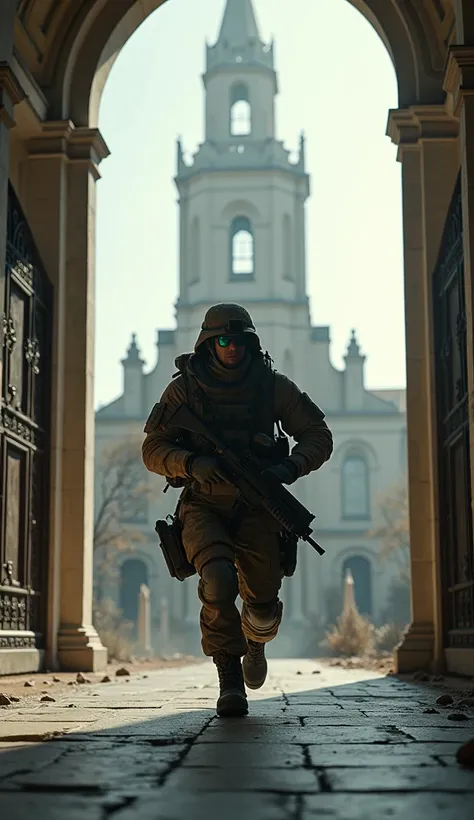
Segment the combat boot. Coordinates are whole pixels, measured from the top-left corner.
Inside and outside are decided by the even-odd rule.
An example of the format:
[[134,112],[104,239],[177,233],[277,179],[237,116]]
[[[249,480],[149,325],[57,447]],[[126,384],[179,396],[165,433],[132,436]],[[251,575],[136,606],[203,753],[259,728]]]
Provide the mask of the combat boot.
[[243,677],[240,657],[235,655],[230,654],[223,649],[213,655],[213,661],[216,666],[218,674],[220,691],[216,709],[218,716],[222,717],[243,716],[248,713],[248,706]]
[[246,686],[251,689],[259,689],[265,682],[267,674],[267,662],[265,656],[265,644],[256,642],[248,639],[248,651],[243,660],[243,675]]

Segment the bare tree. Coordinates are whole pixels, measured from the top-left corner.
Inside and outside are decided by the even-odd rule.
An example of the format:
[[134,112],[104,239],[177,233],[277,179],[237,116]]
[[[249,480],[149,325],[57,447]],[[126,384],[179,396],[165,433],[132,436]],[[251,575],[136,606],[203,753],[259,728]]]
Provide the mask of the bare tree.
[[377,505],[381,523],[375,528],[369,532],[370,536],[380,541],[379,557],[383,560],[394,560],[399,568],[400,577],[405,583],[409,583],[409,518],[407,481],[403,481],[393,486],[380,496]]
[[107,573],[113,574],[115,565],[115,553],[120,552],[131,551],[136,543],[146,539],[140,525],[147,524],[149,488],[145,478],[146,474],[140,458],[140,442],[134,438],[112,447],[102,454],[96,472],[96,483],[93,543],[95,558],[96,580],[103,579]]

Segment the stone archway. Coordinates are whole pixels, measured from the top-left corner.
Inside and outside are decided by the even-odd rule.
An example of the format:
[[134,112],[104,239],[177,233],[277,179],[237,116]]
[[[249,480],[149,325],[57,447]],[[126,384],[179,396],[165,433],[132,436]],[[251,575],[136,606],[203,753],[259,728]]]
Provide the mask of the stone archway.
[[[88,668],[103,662],[100,644],[90,625],[92,481],[93,373],[94,187],[100,161],[108,151],[96,127],[100,95],[117,53],[138,27],[164,0],[79,0],[73,4],[44,5],[44,15],[30,16],[30,2],[10,3],[16,12],[15,46],[34,82],[22,92],[15,77],[6,87],[12,105],[27,94],[31,110],[17,106],[23,117],[15,151],[18,192],[57,295],[55,337],[53,354],[52,523],[50,549],[50,604],[48,642],[50,658],[73,668]],[[349,0],[375,27],[391,55],[397,74],[400,109],[391,113],[388,132],[400,147],[399,158],[403,162],[409,463],[411,504],[416,513],[412,520],[413,625],[404,650],[403,665],[419,665],[442,654],[439,606],[440,595],[436,551],[436,495],[434,487],[436,456],[433,428],[433,361],[430,280],[459,163],[458,120],[444,108],[443,75],[446,45],[452,35],[453,11],[449,6],[441,16],[432,0]],[[2,153],[0,167],[8,167],[8,144],[0,143]],[[74,444],[66,435],[71,418],[75,426]],[[0,59],[12,60],[13,30],[10,45]],[[454,66],[450,82],[453,93],[457,87]],[[458,0],[458,7],[467,9],[466,0]],[[464,36],[464,28],[458,25],[458,37]]]

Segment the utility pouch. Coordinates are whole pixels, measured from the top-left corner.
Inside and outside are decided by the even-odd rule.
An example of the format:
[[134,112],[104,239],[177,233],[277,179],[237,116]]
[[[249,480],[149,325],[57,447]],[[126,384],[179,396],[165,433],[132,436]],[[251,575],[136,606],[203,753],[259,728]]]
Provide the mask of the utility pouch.
[[283,530],[280,534],[280,561],[285,577],[290,577],[294,575],[297,564],[297,551],[298,537]]
[[182,540],[182,526],[176,514],[173,516],[169,516],[164,520],[158,520],[154,528],[158,535],[161,549],[167,566],[171,576],[181,581],[197,573],[195,567],[188,561]]

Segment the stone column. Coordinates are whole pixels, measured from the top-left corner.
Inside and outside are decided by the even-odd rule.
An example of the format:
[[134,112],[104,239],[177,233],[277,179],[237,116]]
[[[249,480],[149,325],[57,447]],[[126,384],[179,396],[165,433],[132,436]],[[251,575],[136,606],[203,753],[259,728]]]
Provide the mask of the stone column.
[[[453,112],[460,120],[460,139],[464,264],[464,275],[466,310],[466,332],[469,424],[470,436],[471,513],[474,514],[474,414],[474,290],[472,273],[474,261],[474,6],[465,0],[456,0],[456,28],[458,44],[451,47],[449,53],[445,81],[445,86]],[[474,675],[474,652],[460,648],[452,648],[447,650],[449,669],[462,674]]]
[[45,265],[55,287],[53,365],[51,546],[50,553],[50,624],[56,635],[49,635],[51,661],[66,669],[96,670],[104,667],[107,654],[91,624],[92,604],[93,461],[94,445],[93,371],[94,335],[95,184],[99,176],[96,165],[109,153],[97,129],[75,129],[70,122],[48,122],[43,125],[43,135],[31,141],[28,175],[27,214]]
[[405,313],[407,360],[407,405],[412,619],[407,635],[397,652],[397,671],[409,671],[430,665],[438,669],[443,663],[438,546],[436,415],[434,373],[434,343],[431,281],[459,165],[457,136],[459,123],[440,106],[424,106],[390,112],[388,133],[399,147],[398,158],[402,164],[402,187],[404,243]]

